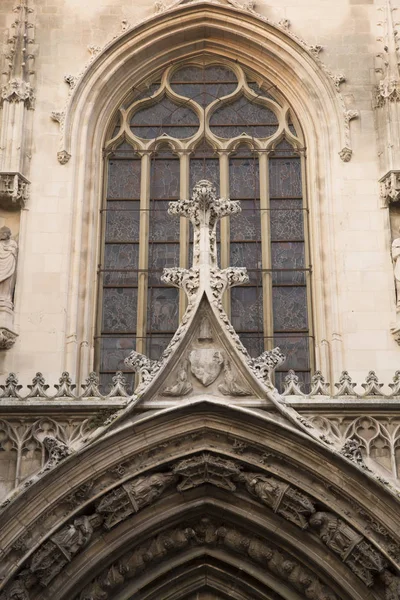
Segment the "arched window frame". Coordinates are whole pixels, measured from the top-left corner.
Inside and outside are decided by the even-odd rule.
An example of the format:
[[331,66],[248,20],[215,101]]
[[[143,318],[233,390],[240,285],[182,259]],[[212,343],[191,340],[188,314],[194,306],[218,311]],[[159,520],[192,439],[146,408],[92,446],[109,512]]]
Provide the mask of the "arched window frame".
[[[104,151],[105,169],[106,174],[109,159],[122,143],[128,144],[141,160],[139,257],[138,262],[136,349],[140,353],[149,353],[146,343],[147,336],[146,317],[149,290],[148,259],[152,160],[160,150],[167,149],[178,157],[180,178],[179,194],[181,198],[190,196],[190,161],[200,144],[205,143],[212,147],[219,160],[220,197],[229,197],[230,175],[230,159],[238,150],[248,147],[258,164],[260,185],[259,191],[261,226],[261,264],[264,346],[260,350],[273,348],[276,344],[272,308],[273,268],[271,258],[269,171],[269,156],[275,157],[282,142],[288,143],[296,156],[300,156],[303,208],[303,220],[305,243],[305,283],[307,298],[308,328],[308,350],[310,371],[314,369],[314,345],[312,309],[310,248],[308,242],[308,214],[306,181],[305,144],[300,124],[291,106],[275,86],[248,69],[223,57],[218,59],[205,53],[194,59],[183,59],[168,67],[160,73],[147,74],[145,81],[137,82],[128,96],[122,103],[110,126]],[[243,133],[226,140],[214,134],[211,126],[212,116],[218,109],[240,97],[244,97],[273,111],[279,121],[275,133],[264,138],[256,137]],[[190,107],[200,120],[197,132],[188,138],[180,139],[164,133],[152,139],[145,139],[132,132],[132,117],[142,110],[157,105],[164,97],[174,101],[177,106]],[[211,102],[203,110],[195,101],[179,95],[174,89],[173,76],[184,67],[225,67],[234,73],[238,83],[232,92]],[[230,228],[229,217],[221,221],[220,263],[222,268],[230,267]],[[180,267],[188,267],[189,224],[185,218],[180,221]],[[96,336],[97,340],[101,339],[101,284],[98,289],[100,295]],[[186,299],[181,291],[179,306],[179,318],[183,315],[186,305]],[[225,309],[230,315],[230,300],[228,292],[225,298]],[[97,344],[96,359],[96,368],[101,371],[99,358],[100,352]],[[260,86],[257,91],[250,87],[249,80]],[[309,381],[309,371],[303,374]],[[105,227],[103,218],[103,237]],[[159,85],[153,83],[159,79]],[[101,253],[101,265],[104,258]]]
[[[229,6],[199,2],[186,4],[150,18],[123,32],[89,62],[69,97],[61,127],[58,151],[60,185],[67,186],[66,225],[70,232],[70,256],[67,286],[68,296],[65,306],[65,343],[59,354],[60,368],[67,370],[81,383],[94,366],[94,341],[96,328],[97,268],[99,261],[99,209],[102,197],[103,167],[102,155],[107,133],[115,114],[115,109],[130,92],[133,80],[144,80],[147,74],[166,67],[176,60],[195,57],[206,52],[217,58],[239,59],[244,68],[249,68],[274,84],[288,100],[295,113],[300,114],[307,148],[307,175],[310,218],[310,246],[313,254],[321,258],[313,263],[313,295],[316,359],[316,367],[324,372],[331,381],[339,378],[345,361],[341,330],[340,288],[341,284],[340,265],[335,247],[334,223],[331,217],[336,197],[337,182],[343,179],[346,163],[351,157],[351,139],[344,101],[329,72],[311,49],[288,31],[250,12]],[[182,28],[188,33],[183,39]]]

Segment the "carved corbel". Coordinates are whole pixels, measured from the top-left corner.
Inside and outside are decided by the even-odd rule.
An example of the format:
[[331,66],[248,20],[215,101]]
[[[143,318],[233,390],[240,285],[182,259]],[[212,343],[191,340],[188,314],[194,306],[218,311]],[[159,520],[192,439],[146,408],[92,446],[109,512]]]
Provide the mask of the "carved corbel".
[[391,170],[383,176],[379,181],[380,185],[380,195],[383,201],[387,205],[400,201],[400,170]]

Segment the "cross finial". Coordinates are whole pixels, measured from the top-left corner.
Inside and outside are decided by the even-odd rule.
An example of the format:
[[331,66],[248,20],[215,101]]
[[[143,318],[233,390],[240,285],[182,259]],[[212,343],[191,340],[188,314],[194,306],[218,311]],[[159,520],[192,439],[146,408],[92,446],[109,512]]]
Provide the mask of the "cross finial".
[[241,208],[238,201],[232,201],[228,199],[217,198],[215,186],[209,180],[201,180],[194,186],[191,200],[180,200],[176,202],[170,202],[168,212],[172,215],[176,214],[190,219],[193,226],[194,234],[193,267],[204,265],[208,265],[212,267],[217,267],[216,233],[216,228],[218,220],[225,216],[241,212]]

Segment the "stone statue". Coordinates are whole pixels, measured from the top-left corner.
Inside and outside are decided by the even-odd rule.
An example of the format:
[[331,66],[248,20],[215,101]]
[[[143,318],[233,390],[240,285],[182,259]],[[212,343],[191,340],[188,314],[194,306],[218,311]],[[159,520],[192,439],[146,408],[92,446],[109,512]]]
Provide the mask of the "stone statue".
[[50,582],[72,559],[81,549],[87,545],[91,538],[93,533],[93,525],[99,524],[92,522],[98,520],[98,516],[87,517],[86,515],[75,519],[73,522],[67,525],[50,537],[50,540],[44,543],[33,555],[30,566],[30,571],[35,574],[42,586],[47,586]]
[[241,473],[238,478],[238,480],[245,484],[246,488],[250,494],[257,497],[265,504],[274,510],[276,510],[283,495],[288,488],[288,484],[279,481],[271,477],[267,477],[261,474],[253,473]]
[[13,295],[15,284],[16,266],[17,262],[18,246],[16,241],[11,238],[11,231],[8,227],[4,226],[0,228],[0,305],[13,310]]
[[154,502],[163,493],[166,488],[176,480],[176,475],[169,473],[158,473],[146,476],[136,478],[111,491],[102,498],[97,506],[97,513],[105,515],[104,526],[106,529],[110,529],[134,513],[138,512],[143,507]]
[[385,600],[398,600],[400,597],[400,577],[393,575],[390,571],[386,570],[381,574],[381,580],[385,587]]
[[393,239],[392,246],[392,256],[394,272],[394,275],[396,283],[396,287],[397,307],[400,308],[400,237]]

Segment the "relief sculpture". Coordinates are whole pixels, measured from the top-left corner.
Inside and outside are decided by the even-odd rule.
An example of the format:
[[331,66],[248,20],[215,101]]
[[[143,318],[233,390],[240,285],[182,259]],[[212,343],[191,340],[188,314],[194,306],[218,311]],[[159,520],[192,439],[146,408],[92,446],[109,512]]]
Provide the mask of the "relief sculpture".
[[189,355],[189,359],[192,374],[206,387],[212,384],[217,378],[223,369],[224,359],[222,352],[213,348],[199,348],[201,349],[192,350]]

